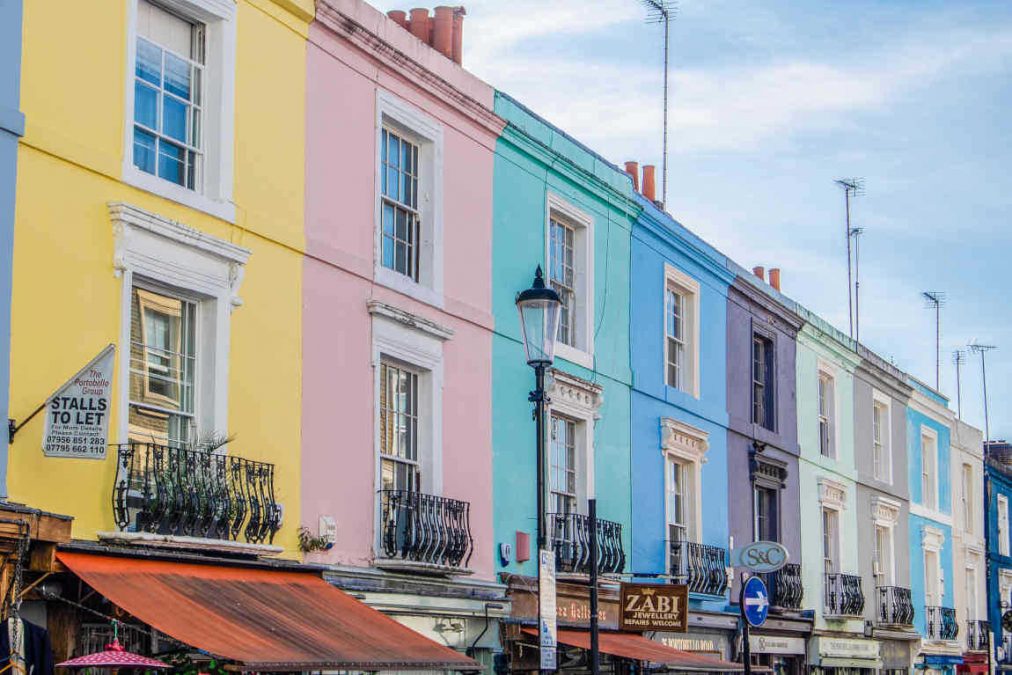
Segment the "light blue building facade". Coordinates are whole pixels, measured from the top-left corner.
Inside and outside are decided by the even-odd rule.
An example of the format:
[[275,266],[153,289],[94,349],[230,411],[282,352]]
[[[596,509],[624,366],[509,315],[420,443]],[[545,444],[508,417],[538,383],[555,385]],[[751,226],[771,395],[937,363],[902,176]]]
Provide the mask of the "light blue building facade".
[[[528,394],[534,387],[533,370],[526,364],[514,294],[530,286],[537,266],[545,270],[545,280],[563,295],[564,307],[555,362],[547,378],[550,414],[547,444],[549,496],[546,507],[560,578],[584,584],[589,567],[587,499],[596,492],[600,520],[601,573],[612,575],[627,571],[631,515],[630,473],[629,260],[630,233],[639,209],[627,175],[505,94],[496,93],[495,112],[508,123],[496,146],[494,181],[492,289],[495,327],[492,352],[494,527],[500,573],[536,577],[536,436]],[[585,617],[574,622],[587,626]]]
[[[9,376],[11,296],[14,210],[18,142],[24,131],[24,117],[20,110],[20,78],[22,15],[22,0],[2,0],[0,4],[0,412],[6,413],[4,419],[9,418]],[[0,451],[0,496],[6,496],[7,442],[3,442]]]
[[908,480],[910,496],[909,548],[910,554],[910,581],[915,614],[914,625],[922,637],[920,652],[915,659],[915,667],[935,672],[950,673],[962,662],[962,648],[958,640],[960,621],[955,612],[952,521],[951,448],[951,433],[952,415],[946,398],[915,379],[910,378],[913,392],[907,412]]
[[704,647],[707,652],[729,659],[735,631],[729,630],[728,593],[727,366],[727,294],[734,277],[725,257],[641,196],[643,210],[633,229],[631,251],[630,310],[630,341],[633,382],[631,417],[632,487],[633,492],[631,571],[642,579],[688,584],[692,617],[689,634],[661,636],[669,645],[690,649]]

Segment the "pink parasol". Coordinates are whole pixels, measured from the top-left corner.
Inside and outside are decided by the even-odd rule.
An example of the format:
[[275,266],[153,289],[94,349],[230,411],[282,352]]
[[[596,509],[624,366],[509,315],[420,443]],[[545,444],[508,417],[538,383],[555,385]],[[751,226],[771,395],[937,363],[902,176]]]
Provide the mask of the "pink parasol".
[[171,668],[171,666],[161,661],[126,651],[119,642],[118,638],[114,638],[113,643],[106,645],[105,651],[90,654],[71,659],[58,664],[57,667],[72,668],[122,668],[145,669],[160,669]]

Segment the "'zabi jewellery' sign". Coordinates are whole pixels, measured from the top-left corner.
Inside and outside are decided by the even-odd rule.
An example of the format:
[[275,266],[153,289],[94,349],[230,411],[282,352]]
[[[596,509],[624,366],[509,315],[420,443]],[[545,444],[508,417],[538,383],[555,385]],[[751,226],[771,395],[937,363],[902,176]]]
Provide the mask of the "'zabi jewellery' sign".
[[688,589],[686,585],[636,584],[621,584],[620,631],[654,631],[687,632]]
[[46,400],[43,450],[45,455],[51,457],[64,457],[105,459],[111,403],[111,386],[114,358],[114,345],[109,345],[96,357],[51,396]]

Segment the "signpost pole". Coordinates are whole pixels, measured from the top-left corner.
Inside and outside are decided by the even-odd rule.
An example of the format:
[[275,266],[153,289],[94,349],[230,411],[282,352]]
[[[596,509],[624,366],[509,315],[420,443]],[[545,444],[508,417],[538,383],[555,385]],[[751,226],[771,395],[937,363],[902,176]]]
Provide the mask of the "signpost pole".
[[588,503],[588,514],[590,534],[590,641],[591,671],[592,675],[600,675],[599,637],[598,596],[598,551],[596,498],[589,498]]
[[751,675],[751,658],[749,622],[745,615],[744,591],[747,575],[742,572],[741,579],[741,587],[739,595],[740,620],[742,625],[742,646],[744,675]]

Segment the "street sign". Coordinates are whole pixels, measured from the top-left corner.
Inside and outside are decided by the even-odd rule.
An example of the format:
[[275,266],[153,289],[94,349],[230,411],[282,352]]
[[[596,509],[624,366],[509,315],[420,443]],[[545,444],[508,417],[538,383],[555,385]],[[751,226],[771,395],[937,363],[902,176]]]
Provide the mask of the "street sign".
[[733,550],[731,554],[731,564],[735,567],[743,567],[755,573],[766,573],[776,571],[782,568],[789,561],[789,554],[785,547],[777,542],[767,541],[758,541]]
[[622,583],[621,590],[620,630],[640,632],[649,631],[662,631],[674,633],[683,633],[687,631],[688,602],[688,587],[683,584],[638,584]]
[[539,632],[540,670],[555,670],[557,666],[557,621],[555,556],[551,550],[539,550],[539,613],[540,619]]
[[757,627],[762,626],[768,616],[769,608],[769,603],[767,589],[761,578],[753,576],[747,579],[743,585],[740,598],[743,616],[750,625]]

